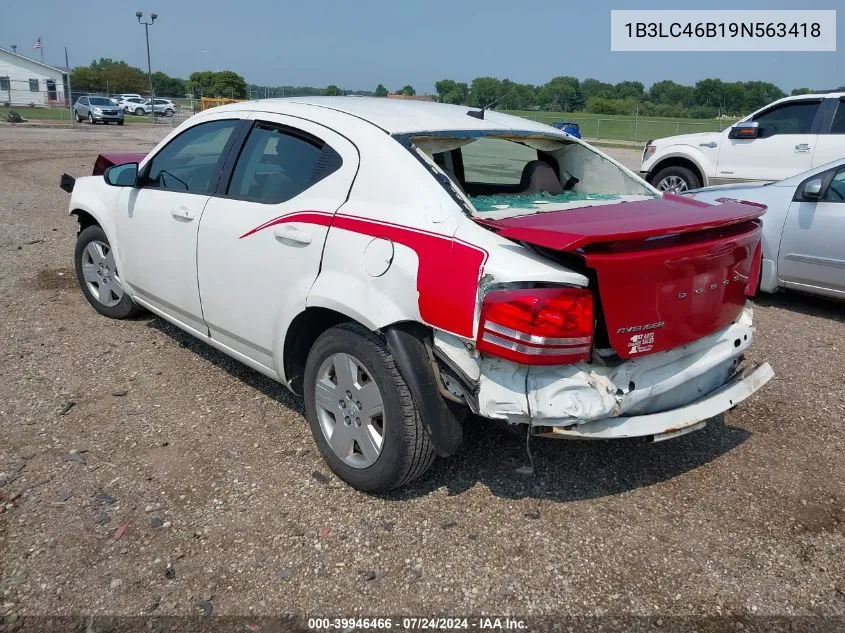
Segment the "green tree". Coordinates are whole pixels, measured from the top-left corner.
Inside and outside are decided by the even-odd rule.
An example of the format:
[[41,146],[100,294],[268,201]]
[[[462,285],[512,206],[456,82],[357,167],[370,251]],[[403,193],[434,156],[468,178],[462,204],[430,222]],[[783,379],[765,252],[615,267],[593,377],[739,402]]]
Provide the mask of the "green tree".
[[450,79],[443,79],[435,83],[435,88],[440,102],[454,104],[463,104],[467,103],[469,95],[469,86],[465,83],[459,83]]
[[540,88],[538,96],[542,106],[547,109],[568,111],[573,110],[580,110],[584,104],[583,96],[580,90],[580,85],[577,78],[569,76],[560,76],[554,78]]
[[580,83],[580,88],[584,99],[587,100],[593,97],[598,97],[606,99],[610,99],[615,98],[615,88],[612,84],[600,81],[593,78],[589,78]]
[[807,94],[812,94],[812,90],[808,88],[796,88],[791,91],[790,95],[793,96],[797,96]]
[[90,67],[76,67],[71,72],[71,84],[74,91],[80,91],[85,92],[101,90],[101,86],[100,77],[98,71]]
[[644,86],[641,82],[635,81],[624,81],[614,85],[615,98],[620,99],[625,99],[644,100],[645,96]]
[[103,90],[106,86],[111,93],[132,92],[140,92],[148,89],[148,80],[146,75],[138,68],[130,66],[125,62],[108,58],[102,58],[91,63],[91,67],[97,72]]
[[385,97],[388,95],[388,91],[384,85],[380,83],[376,88],[374,93],[376,97]]
[[214,71],[198,71],[193,73],[189,77],[189,89],[196,97],[207,96],[219,96],[214,93]]
[[192,73],[189,78],[190,89],[196,96],[204,96],[238,98],[245,98],[247,94],[247,88],[245,79],[233,71],[225,70],[220,72],[206,71],[200,71]]
[[470,87],[468,103],[474,106],[485,107],[493,103],[499,94],[501,81],[499,79],[491,77],[478,77],[473,80]]
[[720,105],[720,114],[730,113],[737,115],[742,115],[747,96],[745,85],[741,82],[729,82],[724,84],[723,93],[723,101]]
[[342,90],[336,85],[332,84],[327,86],[324,92],[325,96],[339,96],[343,94]]
[[146,90],[148,85],[147,76],[140,69],[130,66],[125,62],[108,58],[102,58],[94,61],[87,67],[76,67],[71,72],[71,83],[75,89],[85,91],[108,91],[112,93],[125,92],[141,92]]
[[648,100],[655,104],[688,106],[693,104],[694,100],[694,88],[676,83],[670,80],[657,82],[651,86],[648,92]]
[[751,112],[760,108],[778,99],[785,97],[786,95],[780,88],[768,82],[754,81],[744,82],[746,96],[744,106],[745,112]]
[[213,88],[218,96],[236,98],[246,98],[247,94],[246,83],[243,77],[233,71],[227,70],[214,73]]
[[407,96],[412,96],[416,94],[416,91],[411,85],[407,84],[401,89],[400,93]]
[[157,96],[183,97],[186,94],[187,86],[184,80],[168,76],[166,73],[158,71],[152,74],[153,89]]
[[709,106],[715,108],[724,106],[725,100],[725,84],[719,79],[708,78],[697,82],[695,85],[694,100],[694,105],[703,106]]

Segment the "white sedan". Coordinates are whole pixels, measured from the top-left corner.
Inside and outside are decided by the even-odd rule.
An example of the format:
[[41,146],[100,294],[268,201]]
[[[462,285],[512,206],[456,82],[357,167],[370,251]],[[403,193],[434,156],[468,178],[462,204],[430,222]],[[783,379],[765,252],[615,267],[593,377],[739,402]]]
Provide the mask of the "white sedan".
[[685,194],[699,201],[716,202],[731,199],[739,199],[763,203],[768,209],[763,222],[763,258],[759,288],[764,292],[775,292],[781,287],[845,300],[845,159],[841,159],[777,182],[718,186],[695,190]]
[[148,156],[105,158],[97,164],[113,163],[102,175],[62,179],[62,187],[72,192],[69,210],[80,221],[74,264],[84,298],[103,316],[122,319],[145,308],[304,396],[306,418],[322,456],[339,477],[360,490],[375,491],[401,486],[424,473],[436,455],[451,456],[461,444],[465,412],[518,425],[534,435],[575,439],[668,438],[695,430],[760,389],[774,375],[769,365],[743,365],[743,356],[755,335],[747,297],[754,294],[760,258],[761,206],[738,203],[712,205],[660,193],[606,155],[556,128],[504,114],[452,105],[382,99],[309,97],[236,103],[203,111],[173,130]]
[[[150,99],[132,97],[123,100],[119,103],[126,113],[134,114],[140,116],[146,115],[150,112],[151,104]],[[172,100],[166,99],[156,98],[154,107],[156,115],[170,117],[174,115],[178,109],[176,105]]]

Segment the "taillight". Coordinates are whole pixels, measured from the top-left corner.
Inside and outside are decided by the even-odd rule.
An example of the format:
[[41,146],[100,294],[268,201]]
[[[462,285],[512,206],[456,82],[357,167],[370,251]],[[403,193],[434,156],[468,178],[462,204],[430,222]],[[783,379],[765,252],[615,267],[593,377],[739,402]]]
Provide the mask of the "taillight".
[[536,365],[567,364],[590,360],[593,332],[593,297],[589,290],[578,288],[538,288],[534,289],[515,289],[491,291],[484,296],[477,345],[478,350],[523,364]]

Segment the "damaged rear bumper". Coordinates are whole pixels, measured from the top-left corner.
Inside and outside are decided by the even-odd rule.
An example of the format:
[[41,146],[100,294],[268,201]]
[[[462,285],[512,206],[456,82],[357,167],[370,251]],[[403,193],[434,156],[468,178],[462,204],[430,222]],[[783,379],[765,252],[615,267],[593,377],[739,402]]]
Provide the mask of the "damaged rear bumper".
[[650,436],[656,441],[668,439],[702,427],[706,421],[734,407],[757,391],[775,375],[768,362],[757,366],[751,366],[720,388],[708,395],[688,405],[665,412],[633,416],[623,416],[585,423],[559,427],[541,427],[537,429],[537,435],[562,438],[583,439],[611,439]]
[[662,439],[703,426],[703,421],[716,416],[733,407],[764,385],[774,375],[769,364],[743,369],[743,356],[753,340],[752,309],[748,303],[737,321],[723,329],[684,346],[606,366],[592,363],[554,366],[525,366],[478,353],[454,337],[435,333],[435,350],[455,376],[460,376],[470,408],[483,417],[505,420],[514,424],[530,424],[538,433],[549,436],[599,439],[658,435]]

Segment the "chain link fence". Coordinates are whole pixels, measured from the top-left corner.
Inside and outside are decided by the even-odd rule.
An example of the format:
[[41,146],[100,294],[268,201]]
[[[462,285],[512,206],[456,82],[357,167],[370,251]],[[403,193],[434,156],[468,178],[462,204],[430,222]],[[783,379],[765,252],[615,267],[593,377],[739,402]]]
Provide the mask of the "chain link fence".
[[[117,94],[104,88],[99,90],[78,90],[73,87],[70,94],[71,100],[67,99],[66,85],[56,81],[41,79],[18,79],[0,76],[0,121],[16,122],[15,112],[24,121],[51,122],[68,124],[73,122],[73,114],[71,104],[76,102],[81,96],[96,96],[117,99]],[[154,124],[175,127],[200,110],[200,101],[181,98],[174,98],[176,106],[173,116],[167,116],[163,113],[156,113]],[[149,112],[137,116],[131,108],[124,110],[125,122],[151,124]],[[148,99],[148,95],[141,94],[141,98]],[[157,95],[156,98],[168,98]]]

